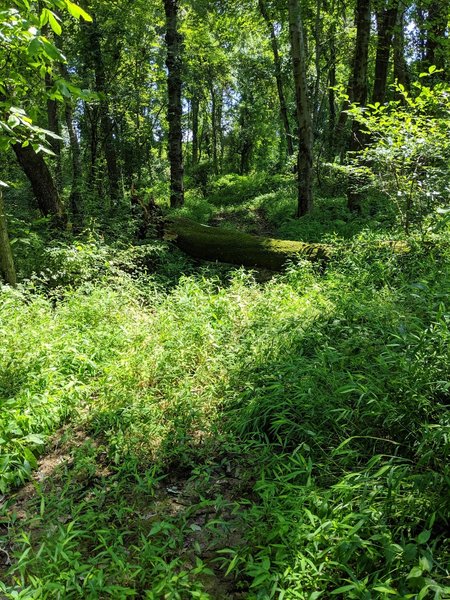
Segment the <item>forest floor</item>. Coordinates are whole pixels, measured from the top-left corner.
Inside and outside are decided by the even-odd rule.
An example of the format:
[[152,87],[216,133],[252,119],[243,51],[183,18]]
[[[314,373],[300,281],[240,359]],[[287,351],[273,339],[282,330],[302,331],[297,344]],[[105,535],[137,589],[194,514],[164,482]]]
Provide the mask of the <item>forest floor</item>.
[[[200,220],[308,241],[346,241],[325,272],[306,262],[292,263],[283,273],[266,276],[243,269],[193,262],[167,244],[153,242],[137,247],[111,245],[94,236],[42,250],[46,271],[16,291],[3,287],[1,298],[0,398],[0,599],[74,598],[212,599],[450,598],[449,496],[449,348],[450,265],[447,234],[434,237],[431,247],[411,238],[411,252],[402,256],[364,242],[397,234],[369,216],[353,219],[339,199],[321,200],[324,213],[299,221],[283,218],[277,206],[292,207],[292,199],[283,187],[258,196],[250,191],[265,184],[238,179],[228,184],[228,203],[220,205],[221,187],[207,199],[192,198],[182,213]],[[233,195],[246,203],[246,215]]]

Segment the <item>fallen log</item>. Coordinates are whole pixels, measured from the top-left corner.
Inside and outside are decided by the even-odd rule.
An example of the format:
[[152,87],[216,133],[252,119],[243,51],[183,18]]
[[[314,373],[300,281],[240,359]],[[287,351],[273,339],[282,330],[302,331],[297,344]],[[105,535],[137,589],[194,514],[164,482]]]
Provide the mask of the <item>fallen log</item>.
[[186,218],[178,217],[172,217],[165,220],[164,239],[172,241],[183,251],[196,258],[212,261],[216,261],[251,267],[257,267],[277,271],[281,269],[288,259],[302,258],[313,261],[326,260],[330,258],[333,252],[333,247],[327,244],[307,243],[296,241],[273,239],[201,224]]

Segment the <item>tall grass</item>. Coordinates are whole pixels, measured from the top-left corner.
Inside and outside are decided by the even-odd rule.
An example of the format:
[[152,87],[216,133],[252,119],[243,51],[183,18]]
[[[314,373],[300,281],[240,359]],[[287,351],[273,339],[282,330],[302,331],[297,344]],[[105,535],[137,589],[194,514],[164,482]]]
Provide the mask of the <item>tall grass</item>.
[[[247,270],[206,270],[180,276],[180,258],[171,259],[160,249],[153,265],[163,273],[139,275],[133,267],[136,256],[116,258],[114,269],[104,267],[111,252],[106,248],[74,269],[73,248],[57,250],[57,273],[78,273],[68,289],[66,277],[49,292],[2,288],[0,313],[1,493],[6,497],[0,509],[0,560],[5,552],[1,592],[5,598],[300,598],[448,598],[449,432],[449,257],[446,242],[424,249],[421,245],[401,256],[357,242],[338,256],[324,274],[307,263],[294,264],[262,285]],[[36,493],[19,506],[12,490],[29,478],[40,453],[53,449],[48,437],[66,423],[57,443],[64,447],[65,460],[47,481],[35,482]],[[183,503],[175,503],[177,486],[182,488]],[[88,280],[100,274],[100,284]],[[84,442],[76,442],[81,428]]]

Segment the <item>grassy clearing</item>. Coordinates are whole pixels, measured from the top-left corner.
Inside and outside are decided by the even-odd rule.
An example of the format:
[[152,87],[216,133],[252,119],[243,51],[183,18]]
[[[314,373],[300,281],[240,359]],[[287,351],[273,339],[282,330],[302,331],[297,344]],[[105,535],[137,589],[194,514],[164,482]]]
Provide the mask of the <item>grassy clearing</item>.
[[[161,246],[118,253],[102,245],[54,250],[56,280],[52,292],[26,288],[20,291],[2,290],[0,321],[3,342],[0,351],[0,452],[0,590],[5,598],[244,598],[252,600],[274,598],[448,598],[450,548],[447,538],[449,507],[449,320],[450,280],[448,246],[444,240],[425,250],[418,244],[408,255],[394,256],[388,248],[372,250],[358,239],[352,248],[342,251],[323,274],[307,263],[296,264],[261,285],[249,271],[209,267],[198,269]],[[13,490],[36,469],[30,483],[14,494]]]

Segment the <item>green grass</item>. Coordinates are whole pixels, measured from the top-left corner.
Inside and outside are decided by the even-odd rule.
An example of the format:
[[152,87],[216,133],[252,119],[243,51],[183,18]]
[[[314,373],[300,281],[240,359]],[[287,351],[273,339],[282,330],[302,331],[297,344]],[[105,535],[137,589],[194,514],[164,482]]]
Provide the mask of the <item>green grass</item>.
[[[0,298],[0,595],[5,598],[167,598],[326,599],[449,598],[449,439],[450,259],[445,233],[430,246],[413,243],[411,253],[401,256],[365,243],[372,237],[362,229],[323,273],[308,263],[291,264],[286,271],[260,284],[251,272],[223,267],[196,267],[161,244],[131,249],[107,246],[98,238],[46,250],[49,269],[16,292],[3,287]],[[342,217],[340,200],[328,203],[328,211]]]

